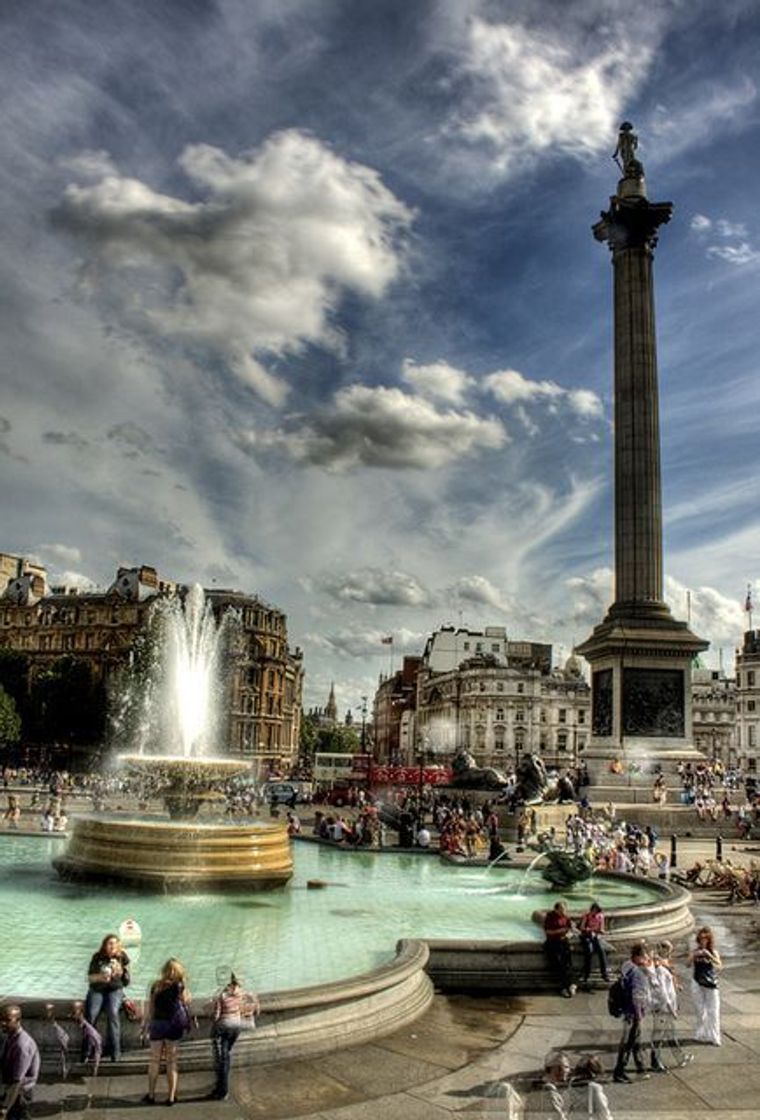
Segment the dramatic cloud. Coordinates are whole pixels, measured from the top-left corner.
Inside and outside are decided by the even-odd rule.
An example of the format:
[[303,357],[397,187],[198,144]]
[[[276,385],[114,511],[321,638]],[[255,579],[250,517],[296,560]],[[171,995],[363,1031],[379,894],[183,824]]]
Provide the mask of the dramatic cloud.
[[52,430],[44,432],[42,438],[45,443],[56,446],[71,447],[79,450],[83,450],[89,447],[89,441],[77,432],[64,432]]
[[534,28],[515,22],[496,23],[476,17],[469,21],[465,49],[460,65],[469,82],[463,107],[451,126],[451,132],[472,145],[484,145],[491,155],[492,171],[508,177],[547,152],[583,159],[607,149],[622,117],[624,106],[649,67],[653,52],[648,40],[656,35],[657,18],[653,18],[646,34],[642,34],[640,22],[614,25],[610,19],[602,22],[591,35],[561,19],[556,30],[548,21]]
[[431,606],[432,597],[429,591],[412,575],[405,572],[368,568],[352,572],[324,575],[314,580],[314,585],[317,589],[341,602],[355,602],[376,605],[395,605],[407,607]]
[[665,576],[665,597],[675,616],[685,620],[690,609],[692,630],[715,646],[727,645],[730,649],[738,642],[745,627],[746,620],[740,600],[728,598],[712,587],[704,586],[688,589],[673,577]]
[[238,444],[251,455],[280,450],[299,463],[339,471],[363,466],[396,469],[424,469],[439,468],[467,456],[502,447],[508,437],[499,419],[478,417],[471,411],[439,410],[429,401],[394,388],[354,385],[341,390],[335,395],[332,407],[305,419],[297,419],[279,430],[243,433]]
[[[178,162],[195,189],[207,197],[194,203],[156,190],[137,179],[110,172],[94,185],[69,185],[56,215],[57,224],[83,242],[87,256],[81,283],[94,294],[102,285],[123,319],[164,336],[201,342],[216,351],[243,382],[276,406],[283,401],[287,385],[264,365],[268,357],[298,352],[307,342],[336,350],[342,344],[332,320],[343,291],[378,299],[398,276],[401,261],[400,238],[412,220],[412,212],[386,188],[375,170],[344,159],[304,131],[288,130],[274,134],[259,149],[236,158],[206,143],[187,146]],[[90,170],[94,161],[91,152],[80,158]]]
[[486,578],[478,575],[460,578],[450,589],[450,595],[461,601],[495,608],[501,612],[510,610],[512,605],[509,598]]
[[[551,380],[534,381],[526,377],[517,370],[509,369],[489,374],[484,381],[484,386],[496,399],[508,405],[522,406],[536,402],[563,403],[581,419],[600,419],[603,415],[602,402],[596,393],[588,389],[566,389]],[[523,410],[520,414],[524,424],[534,426]]]
[[[308,633],[305,638],[306,644],[314,649],[336,654],[342,658],[362,659],[368,657],[388,657],[388,647],[383,641],[389,634],[390,630],[361,630],[354,627],[327,634],[321,633]],[[393,630],[393,654],[403,653],[413,654],[421,652],[428,637],[428,632],[417,632],[404,628]]]
[[80,549],[78,547],[66,545],[61,543],[53,543],[49,544],[40,544],[35,551],[37,556],[46,564],[77,564],[81,562],[82,556]]
[[124,447],[127,457],[134,457],[154,451],[155,447],[151,436],[141,427],[133,421],[127,421],[110,428],[107,433],[107,439]]
[[405,359],[401,372],[404,378],[419,394],[439,399],[451,404],[461,404],[465,395],[475,384],[474,378],[465,372],[451,366],[443,360],[420,366],[410,359]]

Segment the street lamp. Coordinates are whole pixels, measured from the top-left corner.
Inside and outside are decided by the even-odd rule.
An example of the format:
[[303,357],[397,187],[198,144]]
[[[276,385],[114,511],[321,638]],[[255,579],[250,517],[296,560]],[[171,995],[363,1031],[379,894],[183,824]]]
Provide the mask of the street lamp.
[[361,714],[362,718],[361,729],[361,752],[366,754],[366,727],[367,705],[367,696],[364,694],[361,698]]

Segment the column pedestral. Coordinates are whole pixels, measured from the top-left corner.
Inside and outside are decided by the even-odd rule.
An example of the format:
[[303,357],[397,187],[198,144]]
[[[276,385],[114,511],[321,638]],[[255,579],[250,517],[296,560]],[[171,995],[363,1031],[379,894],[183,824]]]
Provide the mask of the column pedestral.
[[649,615],[641,603],[625,605],[616,603],[578,651],[590,662],[592,677],[592,735],[583,757],[596,784],[605,784],[613,762],[619,762],[626,773],[633,766],[646,773],[658,766],[666,773],[674,771],[679,761],[699,761],[703,756],[693,745],[691,671],[693,658],[709,644],[690,632],[686,624],[673,618],[665,604],[653,604]]

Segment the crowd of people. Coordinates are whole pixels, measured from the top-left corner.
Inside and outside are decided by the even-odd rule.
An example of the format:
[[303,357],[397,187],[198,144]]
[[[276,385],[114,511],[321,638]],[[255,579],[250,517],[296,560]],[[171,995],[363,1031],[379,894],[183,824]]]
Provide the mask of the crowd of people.
[[[679,1024],[679,997],[684,987],[670,942],[636,942],[614,981],[604,911],[595,901],[575,920],[559,900],[544,919],[545,953],[562,997],[572,998],[581,985],[589,990],[595,966],[604,984],[620,987],[622,1032],[612,1080],[629,1084],[632,1072],[645,1077],[691,1061]],[[73,1003],[66,1027],[56,1019],[54,1006],[49,1004],[44,1029],[62,1077],[67,1077],[69,1050],[96,1074],[102,1059],[120,1060],[124,1012],[142,1020],[142,1036],[149,1047],[146,1103],[156,1102],[161,1068],[166,1070],[166,1105],[177,1100],[179,1044],[195,1024],[186,969],[175,957],[166,961],[143,1006],[129,1000],[130,959],[116,935],[106,936],[88,965],[86,999]],[[587,860],[593,869],[669,879],[673,872],[655,827],[620,820],[612,803],[592,809],[587,798],[588,775],[581,770],[567,777],[580,791],[576,810],[566,815],[563,833],[538,831],[536,808],[521,805],[515,808],[518,844],[544,850],[560,847]],[[500,811],[506,798],[504,790],[480,804],[465,793],[410,787],[394,790],[390,802],[402,846],[430,847],[436,835],[440,853],[453,857],[494,861],[507,854],[500,838]],[[8,768],[1,774],[8,801],[1,821],[7,829],[19,829],[22,810],[16,787],[32,789],[28,807],[38,811],[44,830],[66,829],[68,797],[89,796],[97,809],[126,798],[145,805],[157,792],[148,779],[126,776],[81,775]],[[760,817],[760,799],[743,776],[713,763],[679,766],[683,802],[692,804],[699,815],[713,819],[749,821],[749,830]],[[6,1038],[0,1058],[4,1097],[0,1106],[0,1120],[22,1118],[41,1069],[39,1043],[24,1028],[19,1007],[0,1008],[0,1026]],[[252,1024],[259,1011],[259,1001],[231,971],[208,1008],[216,1079],[209,1096],[219,1101],[228,1095],[232,1051],[241,1031]],[[702,927],[684,964],[690,969],[697,1041],[720,1046],[720,957],[712,930]],[[381,806],[366,792],[348,813],[331,812],[329,805],[315,811],[312,836],[345,847],[384,847],[387,826]],[[607,1117],[610,1111],[599,1079],[601,1064],[591,1055],[575,1065],[562,1052],[549,1055],[543,1071],[545,1089],[555,1101],[556,1115],[567,1095],[582,1086],[591,1116]],[[728,859],[700,861],[683,876],[689,884],[726,887],[729,901],[760,901],[760,865],[734,867]],[[228,816],[250,816],[260,808],[260,796],[252,785],[228,783],[223,788]],[[296,837],[303,830],[294,806],[285,815],[289,834]],[[662,802],[665,778],[655,775],[653,800]],[[734,810],[730,795],[745,786],[746,802]]]

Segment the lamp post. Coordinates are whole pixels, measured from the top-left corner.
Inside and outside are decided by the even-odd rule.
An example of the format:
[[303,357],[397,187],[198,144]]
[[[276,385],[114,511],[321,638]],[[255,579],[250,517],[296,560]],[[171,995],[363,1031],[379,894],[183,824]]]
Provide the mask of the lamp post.
[[361,729],[361,752],[366,754],[366,727],[367,705],[367,696],[363,695],[361,698],[361,714],[362,718]]
[[417,817],[417,831],[419,832],[423,824],[423,816],[424,768],[425,760],[428,753],[428,747],[429,741],[427,736],[420,736],[418,743],[418,794]]

